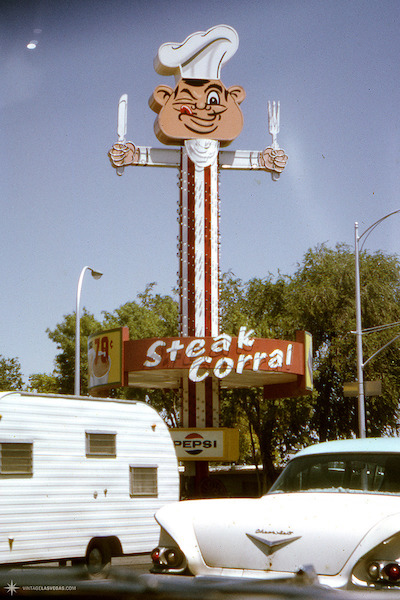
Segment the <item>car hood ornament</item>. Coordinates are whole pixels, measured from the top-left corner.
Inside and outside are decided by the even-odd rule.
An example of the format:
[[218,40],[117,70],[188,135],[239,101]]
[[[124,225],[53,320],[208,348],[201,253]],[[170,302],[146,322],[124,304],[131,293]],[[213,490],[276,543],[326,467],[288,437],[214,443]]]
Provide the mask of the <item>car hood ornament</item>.
[[246,533],[247,537],[263,552],[268,555],[270,555],[287,545],[301,538],[301,536],[296,536],[288,538],[283,538],[272,540],[268,540],[265,538],[254,534]]

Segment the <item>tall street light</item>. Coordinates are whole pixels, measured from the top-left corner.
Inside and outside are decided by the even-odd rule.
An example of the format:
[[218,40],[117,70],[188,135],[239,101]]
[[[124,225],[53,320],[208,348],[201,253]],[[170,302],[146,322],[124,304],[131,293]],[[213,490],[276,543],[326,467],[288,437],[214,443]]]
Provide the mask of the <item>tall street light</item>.
[[102,273],[95,270],[88,266],[85,266],[82,270],[79,277],[77,289],[76,300],[76,318],[75,341],[75,376],[74,395],[80,395],[80,300],[83,280],[85,273],[87,270],[91,271],[91,274],[94,279],[99,279],[102,277]]
[[[400,209],[386,215],[374,223],[369,227],[360,235],[358,233],[358,222],[355,223],[355,289],[356,311],[356,331],[357,365],[358,391],[358,410],[359,432],[359,438],[366,438],[365,415],[364,373],[364,368],[368,362],[391,343],[400,337],[398,335],[392,340],[381,348],[363,363],[363,358],[362,337],[363,333],[361,321],[361,304],[360,281],[359,256],[360,248],[360,241],[365,235],[364,243],[369,235],[382,221],[395,214],[400,212]],[[375,331],[380,329],[375,327]],[[385,329],[387,326],[383,326]]]
[[359,435],[360,438],[366,438],[365,419],[365,401],[364,397],[363,364],[362,334],[361,317],[361,303],[360,284],[359,261],[359,242],[362,236],[358,236],[358,222],[355,223],[355,283],[356,305],[356,338],[357,360],[358,397],[358,413]]

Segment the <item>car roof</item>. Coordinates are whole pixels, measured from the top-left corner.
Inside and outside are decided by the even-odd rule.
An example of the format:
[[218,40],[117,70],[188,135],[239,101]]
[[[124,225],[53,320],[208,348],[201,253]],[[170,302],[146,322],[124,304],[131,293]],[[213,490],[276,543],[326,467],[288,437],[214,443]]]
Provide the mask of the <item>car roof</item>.
[[342,453],[365,452],[400,453],[400,438],[396,437],[383,437],[381,438],[363,438],[339,440],[325,442],[312,445],[298,452],[295,457],[318,454]]

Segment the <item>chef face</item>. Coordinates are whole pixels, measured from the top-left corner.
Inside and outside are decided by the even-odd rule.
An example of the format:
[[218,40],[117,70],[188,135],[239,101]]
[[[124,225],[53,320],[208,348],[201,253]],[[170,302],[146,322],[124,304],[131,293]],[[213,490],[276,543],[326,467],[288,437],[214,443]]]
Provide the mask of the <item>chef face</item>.
[[158,86],[149,101],[150,107],[159,114],[155,124],[155,131],[159,140],[166,144],[181,144],[188,139],[198,138],[218,140],[222,146],[227,145],[235,139],[241,131],[243,124],[243,117],[239,104],[245,99],[245,91],[239,86],[231,87],[227,89],[220,80],[188,79],[181,79],[174,90],[168,86]]

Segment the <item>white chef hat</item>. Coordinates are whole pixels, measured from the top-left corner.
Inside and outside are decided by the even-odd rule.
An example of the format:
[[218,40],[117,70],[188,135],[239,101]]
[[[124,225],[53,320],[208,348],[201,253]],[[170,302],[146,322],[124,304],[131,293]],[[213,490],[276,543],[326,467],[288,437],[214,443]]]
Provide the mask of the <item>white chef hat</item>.
[[238,34],[232,27],[225,25],[218,25],[204,32],[197,32],[190,35],[181,43],[166,43],[161,45],[154,60],[154,69],[161,75],[174,75],[177,83],[181,78],[206,79],[219,79],[221,67],[235,54],[239,44]]

